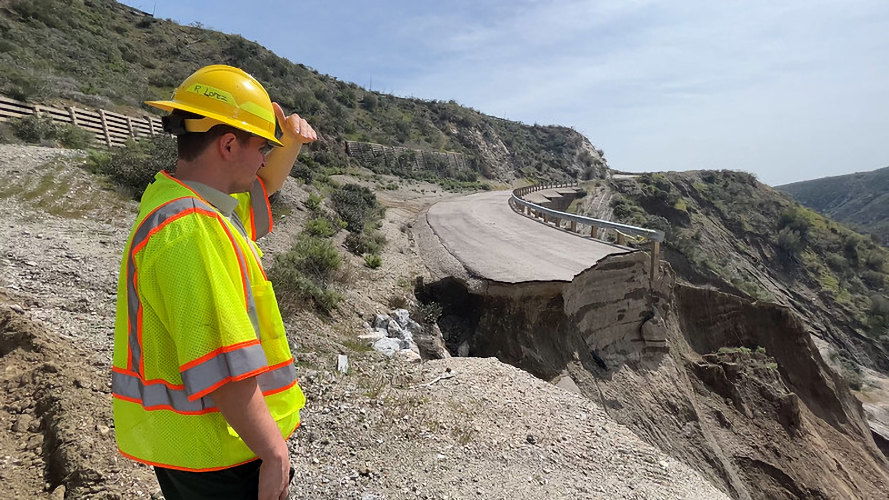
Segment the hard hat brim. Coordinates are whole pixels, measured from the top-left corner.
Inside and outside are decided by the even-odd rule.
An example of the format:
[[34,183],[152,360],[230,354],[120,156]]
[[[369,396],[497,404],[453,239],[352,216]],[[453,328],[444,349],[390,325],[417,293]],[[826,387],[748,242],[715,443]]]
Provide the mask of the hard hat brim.
[[274,145],[282,148],[284,145],[278,138],[264,130],[249,123],[197,108],[189,105],[174,101],[144,101],[145,104],[168,112],[175,110],[181,110],[217,120],[225,124],[229,125],[265,139]]

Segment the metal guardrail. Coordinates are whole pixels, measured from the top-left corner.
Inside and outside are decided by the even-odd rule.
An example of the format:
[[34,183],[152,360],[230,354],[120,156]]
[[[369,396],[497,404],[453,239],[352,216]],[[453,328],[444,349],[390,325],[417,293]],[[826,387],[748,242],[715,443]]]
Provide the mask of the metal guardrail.
[[54,122],[72,124],[94,133],[94,143],[98,146],[110,147],[123,145],[129,139],[134,139],[163,133],[160,117],[133,117],[104,110],[89,110],[71,106],[64,109],[48,106],[23,102],[0,95],[0,123],[33,114],[48,117]]
[[[578,186],[577,181],[567,183],[552,183],[535,185],[514,189],[509,201],[510,206],[517,212],[523,215],[543,219],[544,223],[554,221],[557,227],[561,227],[561,220],[569,222],[569,232],[579,232],[577,226],[582,225],[590,226],[590,236],[596,240],[603,236],[605,230],[615,230],[617,245],[626,245],[628,236],[640,237],[651,241],[651,278],[655,277],[660,250],[660,243],[665,239],[662,231],[644,228],[558,211],[524,200],[523,196],[532,192],[544,190]],[[602,229],[603,233],[599,234],[598,229]]]

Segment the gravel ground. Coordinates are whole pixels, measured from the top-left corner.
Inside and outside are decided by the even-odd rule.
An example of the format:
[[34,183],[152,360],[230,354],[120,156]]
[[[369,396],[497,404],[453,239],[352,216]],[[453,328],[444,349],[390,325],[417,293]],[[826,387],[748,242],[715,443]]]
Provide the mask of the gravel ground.
[[[330,319],[303,312],[288,318],[300,379],[309,399],[303,425],[290,442],[297,474],[293,498],[649,498],[720,498],[721,494],[690,469],[652,448],[606,415],[597,404],[557,388],[493,359],[461,358],[410,364],[369,352],[357,342],[361,321],[373,312],[386,312],[393,297],[408,295],[410,280],[425,273],[406,226],[431,202],[449,194],[407,187],[380,196],[391,207],[382,229],[390,241],[381,270],[367,270],[352,257],[344,306]],[[30,326],[19,327],[17,322],[1,322],[0,376],[6,394],[0,402],[0,427],[11,431],[0,443],[0,497],[135,498],[159,495],[151,471],[120,458],[115,451],[106,376],[111,354],[115,292],[120,253],[138,206],[75,165],[82,152],[0,144],[0,301]],[[307,192],[289,180],[283,197],[292,210],[278,225],[278,234],[264,245],[268,258],[287,248],[306,216],[301,204]],[[349,353],[352,368],[348,375],[334,372],[336,353]],[[42,360],[31,359],[33,347],[24,337],[40,339]],[[26,373],[34,362],[45,363],[33,376]],[[350,350],[343,347],[343,339],[356,341]]]

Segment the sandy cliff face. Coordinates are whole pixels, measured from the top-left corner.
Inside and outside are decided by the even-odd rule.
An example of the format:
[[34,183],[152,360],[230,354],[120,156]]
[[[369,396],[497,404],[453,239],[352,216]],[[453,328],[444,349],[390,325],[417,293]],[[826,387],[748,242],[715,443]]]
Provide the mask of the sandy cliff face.
[[650,283],[647,254],[639,253],[606,258],[568,283],[487,284],[480,292],[470,293],[455,279],[426,286],[426,293],[444,303],[445,313],[440,324],[454,353],[461,348],[476,356],[494,356],[601,403],[610,416],[633,429],[640,437],[700,471],[713,484],[736,498],[796,498],[879,497],[889,485],[889,466],[873,442],[859,403],[852,396],[846,384],[823,362],[804,328],[785,307],[752,302],[717,292],[676,284],[670,269]]

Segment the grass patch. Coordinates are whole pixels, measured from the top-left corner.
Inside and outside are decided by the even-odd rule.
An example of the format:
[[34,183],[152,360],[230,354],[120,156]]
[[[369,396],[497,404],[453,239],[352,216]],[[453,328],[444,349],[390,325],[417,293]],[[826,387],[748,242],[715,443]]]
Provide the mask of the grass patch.
[[382,264],[382,259],[379,255],[375,254],[368,254],[364,256],[364,260],[366,267],[373,269],[379,268]]

